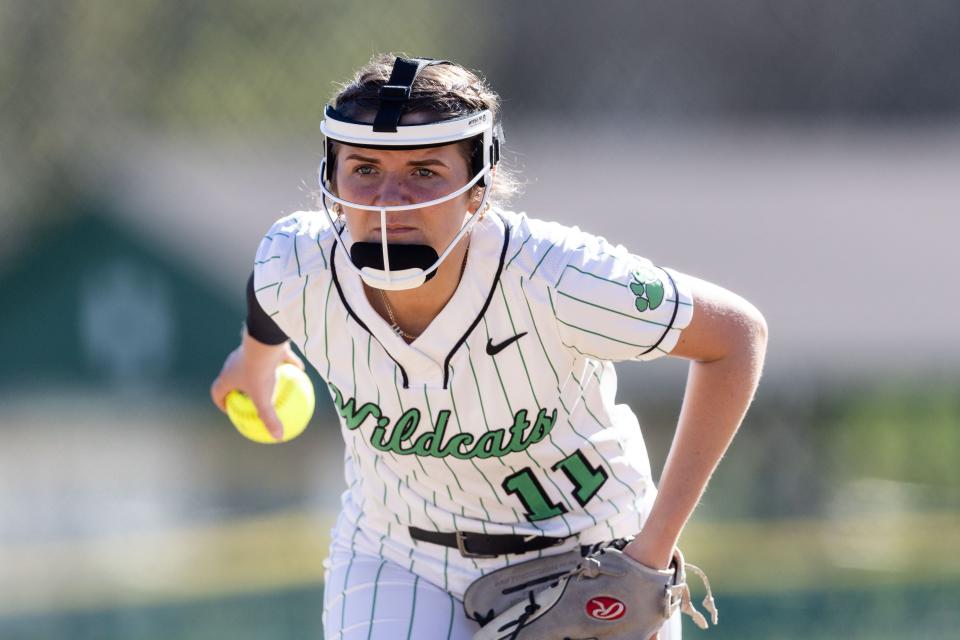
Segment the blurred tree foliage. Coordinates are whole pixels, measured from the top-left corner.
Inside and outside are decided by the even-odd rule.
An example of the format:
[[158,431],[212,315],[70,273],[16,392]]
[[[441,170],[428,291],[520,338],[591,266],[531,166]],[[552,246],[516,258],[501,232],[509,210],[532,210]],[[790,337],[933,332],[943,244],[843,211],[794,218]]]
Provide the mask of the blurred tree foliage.
[[932,385],[924,386],[917,382],[893,386],[889,382],[873,393],[855,396],[841,405],[831,425],[834,463],[844,475],[855,477],[870,477],[903,482],[960,489],[960,398],[956,386]]
[[[960,396],[949,376],[908,379],[895,374],[874,379],[865,374],[855,383],[822,379],[815,385],[798,391],[762,383],[759,392],[727,454],[719,466],[697,512],[699,518],[722,519],[818,517],[847,514],[960,509]],[[668,394],[634,392],[624,399],[633,407],[642,408],[640,415],[655,477],[659,475],[672,439],[680,402]]]
[[622,114],[664,117],[784,117],[851,120],[864,118],[955,117],[960,109],[960,76],[955,72],[960,59],[960,3],[943,0],[809,0],[797,1],[757,0],[675,0],[671,2],[612,0],[600,3],[554,0],[547,15],[542,2],[510,3],[509,18],[496,25],[497,42],[490,53],[505,72],[497,86],[509,96],[522,93],[530,106],[541,112],[571,113],[601,109]]
[[0,4],[0,186],[4,194],[0,215],[28,208],[54,210],[50,199],[69,199],[72,189],[82,188],[84,174],[110,144],[117,144],[127,130],[239,137],[294,136],[319,123],[325,103],[334,91],[334,81],[344,81],[375,52],[401,51],[417,55],[452,56],[470,66],[478,57],[486,22],[478,5],[428,1],[370,0],[366,2],[283,0],[186,3],[156,0],[55,2],[10,1]]
[[56,123],[81,125],[107,116],[150,126],[243,129],[300,132],[303,118],[319,121],[324,103],[333,91],[333,81],[347,79],[355,68],[375,52],[401,50],[419,54],[455,53],[468,63],[477,55],[483,22],[470,15],[469,7],[440,2],[402,2],[375,0],[362,3],[339,1],[318,3],[295,0],[186,3],[140,0],[128,3],[90,0],[73,3],[5,3],[0,18],[5,51],[0,78],[25,114],[42,107],[48,116],[62,111]]
[[0,184],[2,216],[84,186],[84,171],[128,130],[243,137],[299,135],[317,122],[333,87],[375,52],[394,51],[451,58],[484,70],[507,99],[509,112],[587,119],[593,113],[657,116],[867,116],[956,115],[960,109],[960,77],[955,73],[960,57],[960,4],[946,0],[871,0],[788,2],[737,0],[656,2],[555,0],[551,2],[404,0],[300,0],[191,2],[80,0],[8,0],[0,4]]

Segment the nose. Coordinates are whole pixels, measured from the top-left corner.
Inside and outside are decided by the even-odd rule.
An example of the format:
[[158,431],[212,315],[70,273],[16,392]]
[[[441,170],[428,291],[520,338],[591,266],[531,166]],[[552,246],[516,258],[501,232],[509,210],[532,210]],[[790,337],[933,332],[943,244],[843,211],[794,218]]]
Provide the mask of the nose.
[[398,176],[387,176],[381,183],[378,190],[375,194],[372,204],[382,206],[393,206],[411,204],[412,200],[408,190],[404,187],[403,182]]

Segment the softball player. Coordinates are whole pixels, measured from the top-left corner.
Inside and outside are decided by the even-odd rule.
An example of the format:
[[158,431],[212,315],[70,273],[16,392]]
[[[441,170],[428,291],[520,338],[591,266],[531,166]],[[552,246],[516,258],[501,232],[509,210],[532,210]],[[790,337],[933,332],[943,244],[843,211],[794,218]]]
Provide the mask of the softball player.
[[[509,181],[500,166],[499,98],[475,74],[447,61],[376,57],[333,100],[324,118],[325,152],[319,175],[323,201],[319,211],[299,212],[277,221],[261,241],[248,289],[247,331],[210,390],[217,406],[234,387],[248,392],[272,433],[283,430],[270,405],[274,368],[282,361],[300,362],[289,346],[292,341],[323,376],[340,418],[347,485],[326,566],[323,636],[328,640],[368,638],[469,638],[481,627],[460,606],[465,589],[481,575],[531,559],[635,537],[624,552],[647,567],[667,568],[683,527],[746,411],[759,377],[767,337],[763,317],[749,303],[719,287],[655,264],[589,233],[504,210],[496,204]],[[650,360],[667,355],[691,359],[690,375],[676,435],[657,492],[637,419],[627,406],[616,404],[616,360]],[[660,631],[661,640],[680,638],[678,613]]]

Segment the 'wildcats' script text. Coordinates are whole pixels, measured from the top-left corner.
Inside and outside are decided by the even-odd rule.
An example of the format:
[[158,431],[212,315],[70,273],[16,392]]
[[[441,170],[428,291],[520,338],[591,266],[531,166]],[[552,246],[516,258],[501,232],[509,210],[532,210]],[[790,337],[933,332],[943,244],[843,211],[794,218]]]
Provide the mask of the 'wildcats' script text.
[[478,436],[470,433],[459,433],[447,436],[447,428],[451,415],[450,410],[439,410],[432,429],[415,435],[421,419],[421,412],[415,408],[406,409],[395,421],[383,415],[383,411],[376,403],[368,402],[358,407],[354,397],[345,401],[339,389],[331,384],[335,405],[348,430],[358,429],[369,417],[373,419],[374,427],[369,437],[371,445],[381,451],[404,455],[412,455],[441,458],[449,456],[460,459],[502,457],[510,453],[521,452],[547,437],[556,422],[557,414],[556,408],[548,415],[546,409],[540,409],[532,423],[525,408],[517,411],[512,425],[506,428],[492,429]]

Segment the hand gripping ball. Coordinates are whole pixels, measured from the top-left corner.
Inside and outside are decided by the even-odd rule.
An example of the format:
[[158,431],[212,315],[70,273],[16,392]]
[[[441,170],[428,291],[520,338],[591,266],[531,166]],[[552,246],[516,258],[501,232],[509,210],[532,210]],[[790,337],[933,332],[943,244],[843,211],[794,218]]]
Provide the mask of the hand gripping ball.
[[228,394],[225,401],[228,417],[240,433],[249,439],[259,443],[270,444],[289,441],[302,433],[306,428],[313,413],[315,405],[315,398],[313,386],[307,374],[296,366],[291,364],[281,364],[276,371],[276,381],[273,397],[273,404],[284,430],[282,439],[278,440],[271,435],[260,418],[253,403],[247,395],[235,389]]

